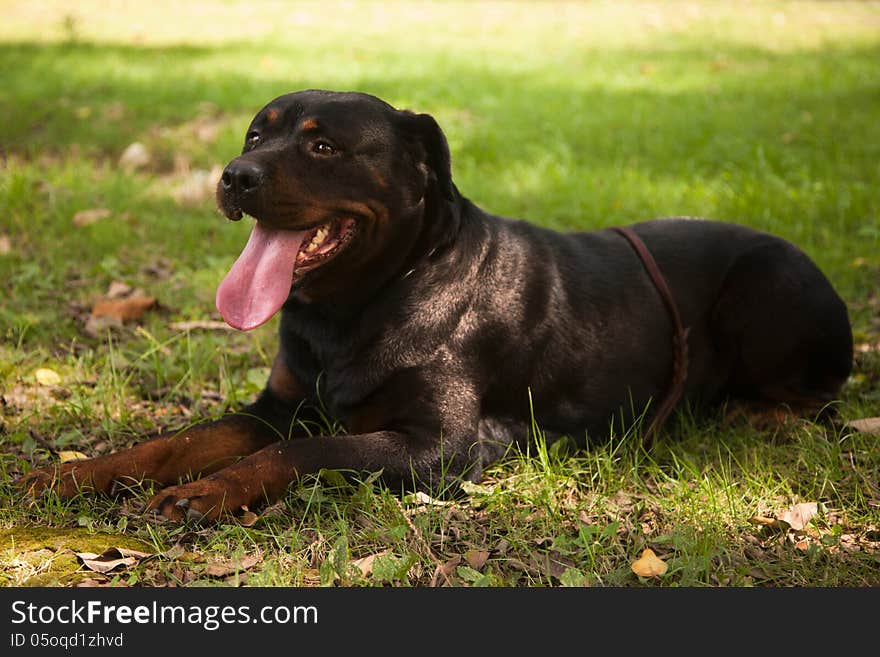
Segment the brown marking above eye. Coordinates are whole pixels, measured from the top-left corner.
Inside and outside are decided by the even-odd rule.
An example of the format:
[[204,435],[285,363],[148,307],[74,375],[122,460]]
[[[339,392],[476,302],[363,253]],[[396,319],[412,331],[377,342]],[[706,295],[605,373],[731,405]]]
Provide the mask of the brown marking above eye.
[[317,120],[314,118],[307,118],[302,121],[301,126],[301,130],[315,130],[318,126]]
[[266,119],[269,124],[273,123],[277,121],[281,113],[276,109],[273,108],[267,111],[266,115]]

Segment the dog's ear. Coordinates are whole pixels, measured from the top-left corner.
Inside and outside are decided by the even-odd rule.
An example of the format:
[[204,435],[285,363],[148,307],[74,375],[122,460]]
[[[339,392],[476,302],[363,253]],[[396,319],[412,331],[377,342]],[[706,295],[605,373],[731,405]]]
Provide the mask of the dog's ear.
[[418,114],[402,109],[398,114],[398,125],[404,136],[413,147],[415,156],[418,162],[422,163],[426,166],[429,179],[433,177],[442,195],[449,200],[453,200],[455,196],[454,186],[452,181],[450,152],[447,140],[439,125],[433,117],[427,114]]

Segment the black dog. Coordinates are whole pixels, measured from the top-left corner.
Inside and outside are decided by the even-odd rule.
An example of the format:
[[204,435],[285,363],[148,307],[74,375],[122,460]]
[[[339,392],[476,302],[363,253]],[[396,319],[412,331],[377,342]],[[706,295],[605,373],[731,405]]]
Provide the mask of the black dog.
[[[611,420],[630,422],[665,398],[676,358],[690,357],[687,378],[677,377],[685,400],[698,405],[738,396],[784,403],[826,402],[834,398],[852,368],[852,336],[845,305],[805,253],[782,239],[741,226],[701,220],[667,219],[635,224],[627,235],[611,230],[563,234],[488,214],[463,197],[452,182],[448,142],[432,116],[401,111],[369,95],[307,91],[278,97],[258,113],[247,132],[243,153],[226,167],[217,191],[218,206],[229,219],[257,218],[249,242],[218,290],[217,307],[232,327],[253,329],[281,310],[280,347],[265,392],[243,412],[101,458],[35,471],[23,480],[32,490],[53,487],[64,496],[83,488],[111,492],[115,482],[152,480],[166,487],[148,505],[166,517],[213,518],[279,498],[296,477],[325,468],[379,472],[392,485],[431,486],[459,476],[474,479],[511,444],[529,441],[531,412],[549,436],[607,436]],[[318,400],[348,428],[345,436],[296,439]],[[676,313],[690,333],[675,330]],[[672,349],[674,334],[687,343]]]

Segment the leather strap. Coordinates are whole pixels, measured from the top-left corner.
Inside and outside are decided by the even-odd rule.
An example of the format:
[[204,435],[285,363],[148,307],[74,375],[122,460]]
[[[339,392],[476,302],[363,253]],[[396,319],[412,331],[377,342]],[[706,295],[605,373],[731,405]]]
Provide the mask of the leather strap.
[[647,247],[638,235],[628,227],[613,227],[612,229],[626,238],[641,260],[665,304],[673,323],[673,351],[672,374],[668,389],[648,428],[643,434],[643,444],[646,449],[652,445],[657,434],[682,396],[687,375],[689,361],[687,340],[690,329],[684,327],[674,298],[659,268]]

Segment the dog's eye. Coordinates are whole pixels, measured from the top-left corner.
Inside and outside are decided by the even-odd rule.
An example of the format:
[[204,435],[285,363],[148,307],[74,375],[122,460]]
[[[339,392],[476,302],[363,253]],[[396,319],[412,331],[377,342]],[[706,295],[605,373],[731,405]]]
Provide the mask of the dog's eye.
[[258,144],[260,140],[260,134],[255,131],[249,131],[246,136],[246,140],[247,144],[252,146]]
[[324,140],[318,140],[312,143],[311,148],[312,152],[317,154],[326,156],[336,154],[336,149],[328,141]]

